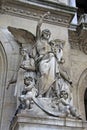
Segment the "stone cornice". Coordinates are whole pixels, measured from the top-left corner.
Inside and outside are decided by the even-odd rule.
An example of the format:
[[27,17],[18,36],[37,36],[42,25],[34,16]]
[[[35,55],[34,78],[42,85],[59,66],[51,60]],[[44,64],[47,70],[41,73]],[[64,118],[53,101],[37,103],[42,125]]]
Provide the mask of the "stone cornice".
[[54,4],[51,2],[44,0],[47,2],[39,1],[41,0],[36,0],[36,3],[31,0],[24,2],[22,1],[24,0],[17,1],[19,0],[14,1],[16,0],[13,1],[11,0],[7,0],[7,2],[3,2],[1,11],[3,12],[1,13],[13,15],[20,17],[29,18],[36,19],[36,20],[40,18],[42,14],[48,11],[52,12],[51,13],[51,16],[50,17],[45,19],[45,22],[48,22],[52,24],[57,24],[62,26],[66,26],[68,27],[73,17],[75,12],[76,12],[76,8],[70,7],[63,4],[59,4],[58,2],[58,4],[54,3]]

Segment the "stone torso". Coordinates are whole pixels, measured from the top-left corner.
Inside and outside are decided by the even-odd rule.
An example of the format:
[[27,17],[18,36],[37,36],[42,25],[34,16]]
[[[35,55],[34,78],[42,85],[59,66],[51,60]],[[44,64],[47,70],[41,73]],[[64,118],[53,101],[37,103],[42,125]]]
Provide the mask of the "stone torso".
[[39,55],[40,57],[40,55],[44,55],[48,53],[49,52],[51,52],[51,47],[46,40],[38,40],[37,43],[37,51]]

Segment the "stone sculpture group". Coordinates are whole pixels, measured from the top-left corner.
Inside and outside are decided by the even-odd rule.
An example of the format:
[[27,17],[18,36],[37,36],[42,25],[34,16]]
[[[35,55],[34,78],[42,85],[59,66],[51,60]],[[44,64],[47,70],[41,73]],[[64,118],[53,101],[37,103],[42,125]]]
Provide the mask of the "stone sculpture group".
[[[72,86],[72,82],[69,76],[64,72],[63,71],[60,66],[64,63],[63,54],[63,50],[65,42],[61,40],[57,39],[49,41],[51,34],[50,30],[47,29],[41,30],[41,28],[44,18],[50,15],[49,11],[45,14],[43,15],[42,16],[39,21],[36,28],[36,36],[35,36],[31,33],[25,30],[12,27],[8,27],[8,29],[12,34],[15,38],[17,42],[21,45],[20,54],[22,58],[21,57],[22,60],[19,68],[17,80],[15,90],[15,94],[17,97],[18,101],[20,101],[19,106],[21,105],[21,109],[24,110],[31,110],[35,109],[35,105],[37,106],[48,115],[59,117],[69,117],[67,116],[74,117],[80,119],[80,118],[75,108],[72,104],[72,94],[71,90]],[[23,78],[22,83],[19,83],[19,80],[22,73]],[[28,44],[28,48],[23,47],[22,45],[27,43]]]

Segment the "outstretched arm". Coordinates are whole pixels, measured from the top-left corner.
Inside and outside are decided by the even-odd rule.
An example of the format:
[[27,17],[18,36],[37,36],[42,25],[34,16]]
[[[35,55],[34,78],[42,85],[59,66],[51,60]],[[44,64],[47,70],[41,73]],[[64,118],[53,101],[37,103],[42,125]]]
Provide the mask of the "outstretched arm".
[[50,14],[50,12],[48,12],[43,15],[42,16],[37,25],[36,30],[36,39],[39,39],[41,35],[41,26],[43,22],[44,18]]

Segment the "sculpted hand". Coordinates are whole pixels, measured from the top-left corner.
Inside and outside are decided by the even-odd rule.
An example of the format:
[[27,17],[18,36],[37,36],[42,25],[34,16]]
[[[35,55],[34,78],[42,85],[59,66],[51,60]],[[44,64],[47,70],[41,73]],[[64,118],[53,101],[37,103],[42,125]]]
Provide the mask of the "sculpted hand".
[[46,18],[45,17],[50,15],[50,12],[49,11],[47,12],[43,15],[42,14],[42,18]]

